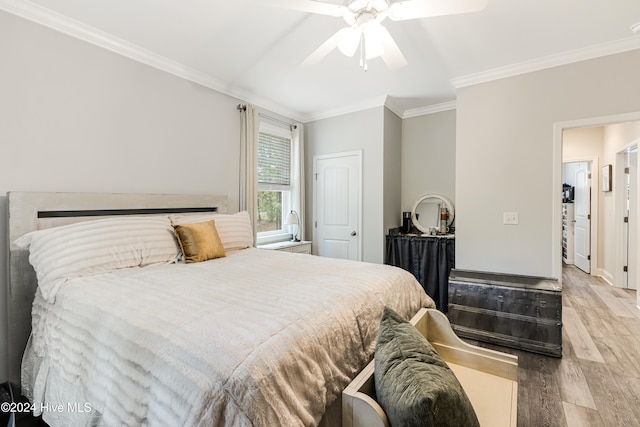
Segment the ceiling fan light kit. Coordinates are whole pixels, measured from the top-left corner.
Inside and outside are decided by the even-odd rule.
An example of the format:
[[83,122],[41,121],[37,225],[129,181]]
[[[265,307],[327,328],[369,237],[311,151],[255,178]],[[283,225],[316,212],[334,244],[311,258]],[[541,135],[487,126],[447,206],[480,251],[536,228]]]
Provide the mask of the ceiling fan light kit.
[[385,30],[372,13],[364,12],[358,16],[356,23],[347,29],[342,35],[338,45],[339,51],[348,57],[352,57],[360,45],[360,65],[366,72],[367,68],[367,61],[382,56],[384,53],[383,39]]
[[391,70],[395,70],[407,66],[407,61],[391,35],[381,23],[388,17],[395,21],[480,11],[486,7],[488,0],[412,0],[400,1],[392,3],[388,0],[350,0],[344,5],[336,5],[313,0],[270,0],[273,5],[294,10],[343,18],[349,27],[341,29],[318,48],[304,61],[302,65],[310,65],[319,61],[330,52],[336,48],[346,56],[352,57],[360,45],[360,64],[366,72],[368,60],[380,57]]
[[376,22],[370,22],[363,30],[363,44],[366,39],[366,45],[364,46],[367,60],[382,56],[384,53],[383,39],[384,35],[384,29],[380,23]]
[[348,28],[344,33],[338,43],[338,48],[341,53],[348,57],[352,57],[355,53],[360,43],[361,36],[360,32],[352,28]]

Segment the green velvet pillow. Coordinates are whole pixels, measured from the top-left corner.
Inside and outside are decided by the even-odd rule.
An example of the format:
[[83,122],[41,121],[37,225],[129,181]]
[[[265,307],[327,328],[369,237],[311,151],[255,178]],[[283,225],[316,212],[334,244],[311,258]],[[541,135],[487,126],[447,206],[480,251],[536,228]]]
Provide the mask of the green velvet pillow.
[[470,427],[479,426],[476,414],[466,394],[456,377],[432,346],[413,325],[394,311],[385,307],[381,321],[375,353],[375,371],[374,375],[377,400],[385,411],[392,427],[433,426]]

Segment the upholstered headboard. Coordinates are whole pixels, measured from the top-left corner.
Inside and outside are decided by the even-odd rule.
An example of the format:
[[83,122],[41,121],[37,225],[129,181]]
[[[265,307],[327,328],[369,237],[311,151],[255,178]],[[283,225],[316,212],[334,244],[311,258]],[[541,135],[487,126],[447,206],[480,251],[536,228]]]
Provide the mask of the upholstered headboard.
[[16,389],[20,391],[20,373],[22,356],[31,330],[31,310],[37,284],[35,273],[28,260],[28,251],[19,248],[12,243],[27,232],[83,221],[117,215],[148,215],[180,213],[227,212],[227,196],[203,195],[122,194],[92,193],[58,193],[8,192],[7,197],[8,219],[8,269],[7,292],[9,380]]

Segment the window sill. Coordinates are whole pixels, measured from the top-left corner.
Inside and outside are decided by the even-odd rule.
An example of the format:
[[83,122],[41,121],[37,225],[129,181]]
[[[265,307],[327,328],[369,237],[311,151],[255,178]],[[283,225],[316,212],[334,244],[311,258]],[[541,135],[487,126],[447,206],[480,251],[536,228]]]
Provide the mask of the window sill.
[[274,243],[287,241],[291,241],[292,239],[292,234],[290,233],[283,233],[281,234],[275,234],[267,236],[261,237],[257,237],[257,245],[264,245]]

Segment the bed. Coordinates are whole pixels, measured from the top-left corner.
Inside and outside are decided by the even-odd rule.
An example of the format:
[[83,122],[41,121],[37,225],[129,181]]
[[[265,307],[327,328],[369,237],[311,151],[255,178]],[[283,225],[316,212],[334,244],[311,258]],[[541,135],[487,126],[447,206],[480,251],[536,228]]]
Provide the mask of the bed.
[[[28,257],[36,252],[33,240],[29,251],[14,243],[36,230],[56,231],[82,223],[89,228],[115,216],[136,222],[133,231],[166,226],[166,221],[195,222],[199,216],[216,215],[216,221],[242,214],[227,214],[226,196],[44,193],[8,193],[9,223],[9,263],[10,381],[18,385],[50,425],[208,425],[251,426],[340,424],[342,391],[372,357],[381,310],[387,305],[409,319],[422,307],[435,306],[411,274],[394,267],[243,247],[230,248],[222,258],[187,264],[149,252],[130,266],[120,258],[112,260],[116,268],[87,270],[82,260],[51,265],[47,276],[38,271],[39,285]],[[69,266],[85,269],[61,280],[56,275]],[[78,251],[88,254],[91,248]],[[56,247],[53,254],[63,253]]]

